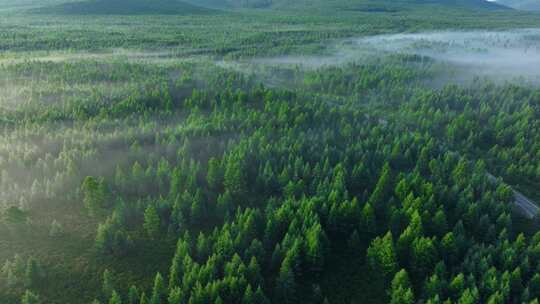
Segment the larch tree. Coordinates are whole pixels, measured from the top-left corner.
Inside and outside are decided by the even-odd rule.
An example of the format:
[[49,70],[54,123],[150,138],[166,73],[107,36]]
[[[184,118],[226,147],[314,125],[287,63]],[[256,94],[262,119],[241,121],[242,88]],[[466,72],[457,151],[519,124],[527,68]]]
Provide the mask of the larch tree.
[[144,220],[143,227],[149,237],[153,238],[157,237],[160,230],[161,221],[156,209],[153,205],[149,205],[146,209],[144,213]]

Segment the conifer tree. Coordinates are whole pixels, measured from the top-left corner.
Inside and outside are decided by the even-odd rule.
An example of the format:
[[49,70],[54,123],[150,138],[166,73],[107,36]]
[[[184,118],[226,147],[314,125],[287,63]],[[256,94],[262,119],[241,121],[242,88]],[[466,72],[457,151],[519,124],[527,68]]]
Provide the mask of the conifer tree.
[[136,286],[132,285],[129,289],[128,294],[128,298],[127,300],[128,304],[138,304],[140,297],[139,292]]
[[40,304],[41,302],[39,296],[35,294],[29,290],[26,290],[21,300],[21,304]]
[[383,238],[378,237],[373,240],[367,251],[367,260],[370,267],[374,275],[382,275],[382,278],[388,279],[392,277],[397,270],[398,264],[393,242],[392,236],[389,231]]
[[114,287],[112,280],[112,276],[111,272],[107,269],[105,269],[103,273],[102,284],[102,291],[105,298],[106,299],[110,299],[112,295],[115,288]]
[[27,261],[25,272],[25,285],[27,288],[35,286],[35,285],[39,279],[40,275],[40,271],[41,271],[38,263],[33,257],[29,257]]
[[121,298],[120,298],[119,294],[115,291],[113,291],[108,303],[111,304],[122,304]]
[[160,219],[158,214],[154,206],[150,205],[146,209],[144,213],[144,222],[143,226],[146,232],[151,238],[155,238],[157,237],[160,230]]
[[163,278],[159,272],[158,272],[155,277],[150,304],[161,304],[164,299],[165,293],[165,287],[164,283]]

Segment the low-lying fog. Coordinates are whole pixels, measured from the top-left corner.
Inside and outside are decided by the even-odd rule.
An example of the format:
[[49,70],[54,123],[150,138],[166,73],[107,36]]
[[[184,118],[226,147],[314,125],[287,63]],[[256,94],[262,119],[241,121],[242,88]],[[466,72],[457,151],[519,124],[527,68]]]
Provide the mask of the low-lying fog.
[[459,71],[473,75],[484,76],[496,80],[511,80],[517,77],[524,77],[528,80],[536,82],[540,81],[540,29],[528,29],[506,32],[448,32],[378,36],[355,40],[355,45],[362,47],[365,46],[386,52],[399,52],[409,54],[415,54],[430,57],[442,62],[448,63],[458,68]]
[[134,63],[161,64],[171,64],[194,60],[197,56],[193,54],[202,51],[197,49],[171,49],[160,51],[145,51],[116,48],[115,49],[103,50],[100,52],[55,51],[21,52],[7,52],[0,55],[0,66],[5,66],[25,63],[30,62],[51,62],[55,63],[70,62],[74,62],[86,60],[103,61],[113,61],[117,60],[125,62]]
[[369,63],[376,59],[395,54],[417,55],[431,58],[437,62],[448,66],[449,75],[445,75],[445,80],[453,82],[463,82],[477,77],[486,78],[495,81],[528,81],[536,84],[540,83],[540,29],[521,29],[510,31],[473,31],[437,32],[405,34],[382,35],[348,39],[329,45],[327,49],[329,55],[323,56],[291,56],[267,58],[259,58],[238,63],[249,65],[277,65],[288,66],[295,65],[304,68],[320,68],[326,66],[335,66],[353,62],[360,63]]

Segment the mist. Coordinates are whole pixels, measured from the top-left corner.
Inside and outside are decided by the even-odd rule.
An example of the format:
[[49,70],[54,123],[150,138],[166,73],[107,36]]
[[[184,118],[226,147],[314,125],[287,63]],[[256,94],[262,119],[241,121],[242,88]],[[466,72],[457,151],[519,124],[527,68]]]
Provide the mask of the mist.
[[483,77],[495,81],[529,81],[537,84],[540,83],[540,38],[540,29],[523,29],[506,32],[443,32],[378,36],[354,40],[354,44],[360,48],[365,47],[387,53],[398,53],[425,56],[447,64],[456,70],[455,80],[464,80],[474,77]]
[[429,62],[440,71],[438,78],[430,80],[431,83],[452,83],[465,84],[476,78],[482,78],[495,82],[506,82],[527,83],[536,85],[540,83],[540,29],[520,29],[509,31],[454,31],[383,35],[347,39],[330,43],[326,47],[326,55],[316,56],[285,56],[250,59],[226,65],[237,70],[246,70],[250,72],[260,70],[262,66],[287,67],[294,66],[305,70],[339,66],[351,63],[364,64],[370,64],[395,55],[417,55],[421,63]]
[[[497,82],[514,82],[540,85],[540,29],[521,29],[510,31],[454,31],[383,35],[350,38],[328,43],[321,55],[298,55],[254,58],[237,61],[218,60],[214,63],[220,67],[254,75],[268,87],[286,87],[292,89],[301,85],[296,74],[304,71],[338,67],[353,63],[362,64],[376,64],[396,55],[418,55],[420,65],[433,65],[439,72],[435,78],[425,82],[431,85],[438,86],[449,83],[466,84],[478,77]],[[118,79],[114,81],[107,80],[95,82],[72,83],[62,81],[61,91],[56,90],[59,80],[49,80],[47,75],[40,70],[37,75],[14,75],[7,72],[9,66],[45,62],[54,63],[90,61],[105,63],[125,62],[163,65],[176,64],[196,57],[185,56],[172,50],[156,52],[133,51],[122,49],[115,49],[108,52],[97,53],[83,52],[58,52],[18,54],[14,56],[4,55],[0,62],[2,68],[0,87],[4,93],[0,98],[0,109],[8,110],[17,108],[25,103],[38,101],[50,104],[61,100],[72,95],[89,95],[93,92],[98,92],[110,99],[119,99],[138,86],[142,80]],[[11,142],[6,135],[0,142],[0,164],[5,164],[14,155],[47,155],[58,156],[63,141],[54,140],[48,144],[31,142]],[[43,172],[34,172],[12,165],[9,170],[5,169],[0,179],[6,184],[8,179],[25,180],[19,184],[24,188],[30,188],[34,176],[46,176],[50,179],[54,179],[55,170],[48,176]],[[108,164],[121,163],[126,147],[117,151],[107,149]],[[17,187],[10,189],[4,188],[0,198],[12,203],[21,191]],[[100,135],[109,140],[118,141],[118,134]],[[90,169],[96,167],[93,158],[86,166]],[[146,153],[152,151],[153,147],[144,147]],[[170,77],[177,78],[177,74]]]

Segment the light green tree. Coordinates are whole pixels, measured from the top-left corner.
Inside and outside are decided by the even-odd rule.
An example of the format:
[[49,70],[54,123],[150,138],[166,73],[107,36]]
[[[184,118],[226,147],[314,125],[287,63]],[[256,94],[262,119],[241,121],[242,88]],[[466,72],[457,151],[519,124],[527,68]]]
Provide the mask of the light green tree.
[[144,213],[144,222],[143,226],[148,235],[152,238],[156,238],[159,232],[161,223],[160,224],[160,219],[158,214],[154,206],[150,205],[146,209]]

